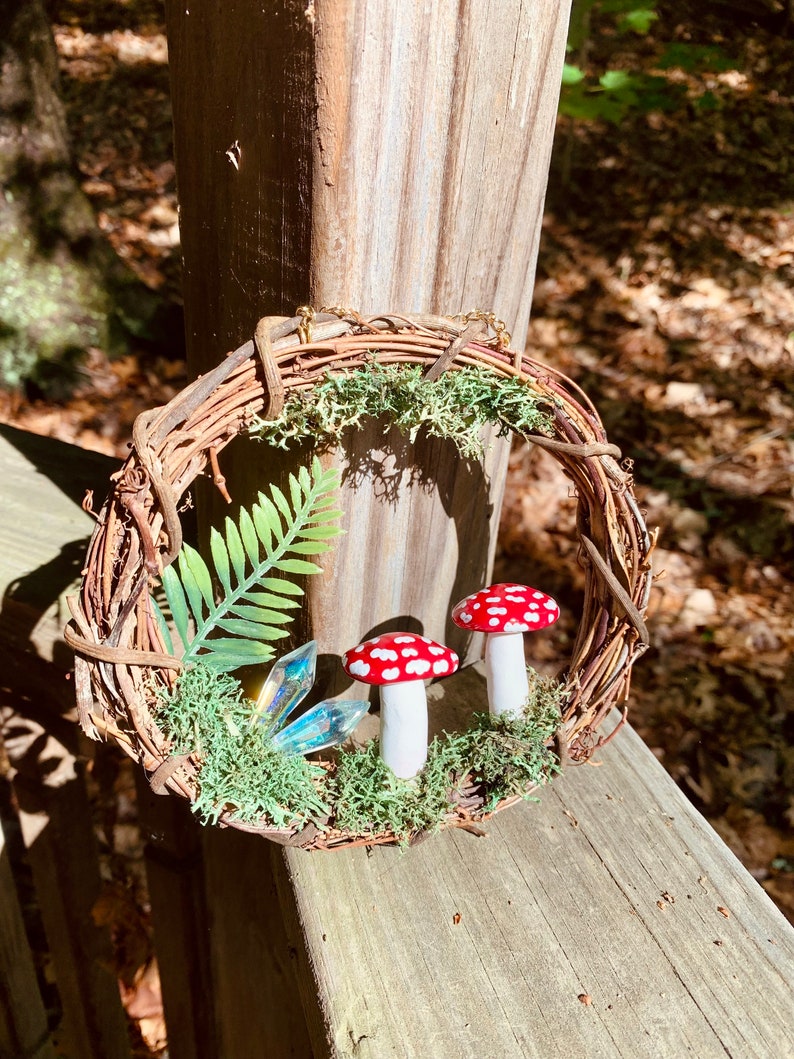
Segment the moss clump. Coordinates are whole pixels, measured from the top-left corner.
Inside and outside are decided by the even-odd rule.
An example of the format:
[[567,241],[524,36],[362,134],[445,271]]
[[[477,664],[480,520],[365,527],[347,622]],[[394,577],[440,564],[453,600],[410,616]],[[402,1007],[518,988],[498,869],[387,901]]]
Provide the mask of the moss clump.
[[511,432],[548,431],[552,428],[550,414],[536,394],[518,379],[497,377],[489,370],[479,367],[467,367],[443,373],[436,381],[426,381],[422,365],[381,365],[375,359],[368,367],[335,375],[328,375],[309,390],[290,392],[280,417],[271,421],[257,419],[250,432],[273,445],[284,448],[308,439],[316,443],[337,440],[346,428],[359,426],[364,418],[382,416],[414,440],[421,426],[432,436],[452,439],[463,457],[477,459],[482,455],[481,428],[489,424],[500,425],[502,435]]
[[416,779],[409,781],[397,778],[380,758],[377,739],[358,751],[340,754],[334,783],[335,793],[336,827],[354,833],[380,832],[391,831],[405,843],[413,832],[424,830],[436,830],[449,810],[449,789],[452,776],[446,761],[440,762],[435,739],[430,748],[427,765]]
[[429,748],[426,766],[413,781],[398,779],[380,759],[377,740],[354,752],[340,751],[334,774],[297,756],[276,750],[262,725],[250,725],[251,707],[236,679],[197,663],[184,671],[171,693],[161,693],[157,718],[172,743],[173,754],[195,753],[200,761],[194,810],[205,823],[215,823],[224,809],[245,823],[267,822],[275,827],[297,827],[313,819],[355,834],[393,832],[404,845],[416,831],[437,830],[454,807],[455,792],[475,789],[484,799],[483,811],[491,811],[507,796],[532,797],[527,791],[547,781],[559,768],[547,744],[559,725],[564,692],[561,686],[530,671],[530,700],[521,718],[494,718],[485,712],[476,714],[468,731],[435,737]]
[[[89,346],[108,347],[108,317],[110,305],[104,278],[84,253],[73,249],[64,234],[43,233],[52,239],[52,245],[43,245],[40,238],[42,233],[31,224],[29,195],[25,188],[15,193],[7,187],[0,203],[0,385],[14,389],[29,379],[45,390],[73,381],[76,364]],[[49,204],[59,220],[61,233],[69,218],[83,206],[91,212],[75,185],[74,204],[63,189],[55,190],[50,179],[47,194],[43,192],[38,221],[42,224],[41,211]]]
[[431,742],[425,767],[417,778],[409,781],[397,779],[380,759],[376,741],[356,752],[341,754],[334,780],[336,827],[356,833],[392,830],[404,843],[417,830],[437,830],[451,808],[451,799],[457,789],[478,787],[485,798],[484,811],[492,811],[502,799],[516,795],[529,799],[528,789],[544,782],[559,769],[555,757],[545,744],[557,730],[564,693],[560,685],[530,672],[530,700],[521,718],[493,717],[486,713],[475,713],[472,726],[464,733],[445,734]]
[[250,725],[251,707],[236,679],[226,674],[218,675],[198,662],[183,672],[171,694],[161,695],[157,719],[172,742],[172,753],[177,754],[195,752],[200,760],[197,796],[192,808],[204,822],[215,823],[223,810],[231,811],[241,821],[253,823],[266,820],[275,827],[286,827],[327,815],[329,809],[322,797],[320,786],[326,770],[309,763],[301,756],[290,756],[276,750],[262,725]]

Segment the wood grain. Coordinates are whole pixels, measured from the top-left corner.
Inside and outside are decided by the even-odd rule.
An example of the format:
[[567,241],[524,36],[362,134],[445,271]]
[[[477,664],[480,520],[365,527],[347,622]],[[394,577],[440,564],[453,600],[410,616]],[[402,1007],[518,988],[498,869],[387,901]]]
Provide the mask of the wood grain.
[[[478,3],[390,4],[375,0],[318,0],[262,5],[236,0],[220,9],[167,4],[172,77],[189,361],[194,372],[202,372],[252,332],[259,316],[292,312],[300,302],[349,305],[364,312],[389,310],[455,313],[478,307],[497,311],[522,345],[528,321],[569,6],[501,0]],[[507,443],[495,443],[483,468],[465,466],[450,444],[423,441],[410,447],[392,433],[385,447],[375,429],[346,438],[340,450],[327,456],[346,478],[340,499],[350,531],[308,590],[308,629],[328,655],[338,654],[376,629],[402,618],[474,659],[482,646],[448,621],[450,607],[490,578],[507,458]],[[285,461],[263,448],[245,453],[239,444],[225,456],[224,469],[234,500],[246,503],[265,482],[281,479]],[[217,524],[226,512],[218,495],[203,496],[206,522]],[[350,474],[352,460],[359,469],[368,460],[372,473]],[[376,464],[385,453],[387,483]]]
[[405,4],[316,0],[314,7],[317,113],[312,205],[312,294],[318,303],[352,305],[367,313],[392,309],[454,313],[480,306],[502,315],[521,349],[526,334],[570,4],[515,3],[507,0]]
[[[683,795],[637,736],[626,728],[598,755],[598,766],[573,767],[541,793],[541,803],[515,806],[491,820],[486,839],[454,831],[437,836],[406,853],[380,848],[321,855],[287,850],[288,883],[281,892],[301,955],[301,981],[315,1056],[417,1059],[484,1055],[498,1059],[590,1059],[594,1056],[658,1059],[792,1056],[794,1035],[794,931],[762,890]],[[439,685],[439,696],[477,701],[484,691],[470,671]]]
[[44,1006],[39,991],[34,965],[25,930],[14,881],[7,854],[4,832],[0,826],[0,1056],[28,1055],[32,1059],[55,1059],[55,1051],[50,1038]]
[[137,805],[146,861],[146,873],[154,933],[154,945],[158,963],[167,1025],[169,1059],[216,1059],[218,1052],[214,1007],[205,999],[213,994],[210,938],[201,847],[201,825],[192,814],[188,803],[175,798],[153,795],[141,769],[137,775]]
[[[348,304],[364,312],[396,310],[456,313],[477,307],[494,310],[505,320],[522,348],[527,327],[567,22],[567,5],[511,2],[404,4],[318,0],[313,6],[316,113],[313,158],[310,291],[314,304]],[[309,621],[328,654],[336,654],[383,629],[412,628],[450,645],[469,662],[480,656],[482,641],[455,627],[448,617],[452,605],[490,580],[506,470],[508,443],[494,441],[481,468],[461,460],[451,444],[420,439],[413,447],[392,430],[385,445],[380,426],[347,437],[340,451],[327,458],[343,473],[347,537],[324,567],[324,577],[308,584]],[[369,460],[369,474],[350,474]]]
[[62,641],[63,614],[62,597],[79,573],[92,521],[79,505],[87,486],[104,492],[107,473],[114,461],[4,426],[0,428],[0,461],[4,518],[0,527],[0,664],[3,674],[2,732],[13,773],[20,820],[63,1010],[60,1043],[65,1055],[87,1059],[129,1056],[127,1029],[112,964],[108,931],[95,925],[91,911],[101,886],[96,842],[90,808],[77,757],[79,746],[73,715],[73,692],[65,677],[72,660]]
[[216,1015],[217,1055],[230,1059],[276,1056],[280,1059],[314,1059],[299,998],[296,973],[297,949],[287,940],[274,880],[280,868],[280,848],[239,832],[208,829],[204,836],[209,916],[206,924],[216,971],[213,1004]]

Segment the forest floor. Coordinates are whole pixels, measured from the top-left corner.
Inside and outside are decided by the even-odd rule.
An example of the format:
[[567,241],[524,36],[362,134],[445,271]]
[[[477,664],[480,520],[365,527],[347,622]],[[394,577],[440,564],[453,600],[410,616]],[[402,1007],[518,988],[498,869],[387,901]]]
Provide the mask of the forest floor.
[[[666,69],[662,74],[679,95],[675,109],[630,112],[618,126],[559,119],[528,344],[533,354],[570,374],[597,404],[610,437],[634,463],[637,492],[650,524],[662,531],[654,559],[658,579],[649,614],[654,646],[634,669],[630,720],[664,765],[785,913],[794,920],[794,342],[794,107],[794,48],[791,41],[749,21],[727,28],[693,5],[694,17],[682,21],[664,14],[648,37],[593,38],[589,63],[658,73],[658,57],[670,40],[715,48],[730,61],[713,70]],[[82,184],[110,244],[144,285],[179,304],[179,239],[163,14],[158,0],[56,0],[54,18],[64,97]],[[148,347],[115,359],[91,349],[77,393],[63,403],[0,392],[0,420],[123,457],[136,413],[168,400],[186,380],[181,351]],[[574,614],[583,588],[574,535],[575,501],[551,457],[527,445],[515,445],[502,523],[497,573],[540,585]],[[545,649],[544,665],[562,661],[575,625],[571,617]],[[132,847],[128,821],[118,818],[117,843]],[[156,982],[148,994],[142,983],[136,998],[156,1008]]]

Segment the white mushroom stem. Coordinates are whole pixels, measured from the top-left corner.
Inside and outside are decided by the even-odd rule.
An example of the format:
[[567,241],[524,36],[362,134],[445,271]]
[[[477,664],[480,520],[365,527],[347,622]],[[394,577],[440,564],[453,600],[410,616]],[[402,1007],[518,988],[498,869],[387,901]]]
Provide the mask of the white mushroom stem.
[[380,753],[384,762],[398,777],[408,779],[416,775],[426,763],[428,748],[428,719],[425,686],[421,680],[412,680],[381,686],[380,741]]
[[485,661],[489,711],[492,716],[506,714],[519,715],[527,702],[529,694],[527,672],[524,651],[524,639],[522,632],[506,632],[486,634]]

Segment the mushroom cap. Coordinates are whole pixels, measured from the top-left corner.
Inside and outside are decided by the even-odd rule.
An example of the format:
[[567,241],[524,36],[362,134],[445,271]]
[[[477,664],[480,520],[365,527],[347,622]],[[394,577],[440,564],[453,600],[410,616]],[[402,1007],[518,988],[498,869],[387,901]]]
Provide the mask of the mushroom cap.
[[466,597],[453,608],[452,619],[459,627],[487,633],[514,633],[532,631],[544,628],[554,623],[560,616],[559,606],[553,598],[532,587],[510,583],[501,583],[483,589]]
[[455,672],[459,665],[459,659],[455,652],[429,638],[412,633],[397,632],[383,634],[367,641],[346,652],[342,658],[342,665],[347,674],[364,683],[375,685],[383,685],[448,676]]

